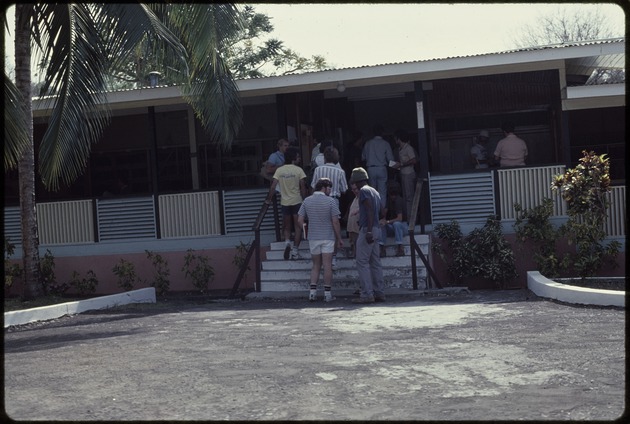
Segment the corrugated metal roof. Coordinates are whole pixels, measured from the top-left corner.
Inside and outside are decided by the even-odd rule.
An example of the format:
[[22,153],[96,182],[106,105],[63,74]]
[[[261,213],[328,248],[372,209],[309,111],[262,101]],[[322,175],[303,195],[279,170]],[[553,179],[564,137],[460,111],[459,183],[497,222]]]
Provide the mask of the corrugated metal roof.
[[[358,66],[357,67],[333,68],[318,71],[314,71],[278,76],[272,76],[245,78],[235,80],[243,82],[253,80],[261,81],[287,77],[291,77],[315,75],[323,75],[334,72],[343,71],[362,70],[372,68],[377,68],[387,66],[397,66],[419,64],[444,61],[456,59],[463,59],[478,58],[486,56],[499,56],[523,52],[530,52],[586,46],[620,43],[625,43],[625,37],[617,37],[608,39],[594,40],[556,44],[515,49],[497,52],[426,59],[422,59],[415,61],[407,61]],[[576,59],[568,59],[568,72],[574,72],[579,75],[590,76],[594,70],[603,66],[613,66],[619,69],[625,69],[625,54],[619,54],[587,57]],[[178,86],[175,84],[163,84],[153,87],[146,87],[112,90],[108,93],[122,93],[173,87]],[[42,97],[37,100],[44,100],[48,97]]]

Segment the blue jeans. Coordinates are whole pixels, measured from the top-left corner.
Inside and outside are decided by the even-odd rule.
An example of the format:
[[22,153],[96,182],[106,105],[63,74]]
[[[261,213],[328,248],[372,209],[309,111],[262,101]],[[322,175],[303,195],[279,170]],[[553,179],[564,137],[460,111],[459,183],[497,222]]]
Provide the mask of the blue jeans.
[[380,243],[381,245],[385,245],[387,236],[394,235],[396,244],[402,244],[405,233],[408,233],[408,223],[404,221],[395,221],[390,224],[387,224],[381,227],[381,231],[382,231]]
[[388,171],[387,167],[383,166],[378,166],[374,167],[368,167],[367,170],[369,178],[368,182],[371,187],[378,191],[382,201],[384,205],[387,201],[387,191]]
[[367,243],[366,238],[367,229],[363,228],[360,230],[356,244],[356,262],[360,285],[360,294],[361,298],[375,296],[384,296],[384,282],[378,242],[381,231],[379,225],[372,228],[374,240],[371,244]]

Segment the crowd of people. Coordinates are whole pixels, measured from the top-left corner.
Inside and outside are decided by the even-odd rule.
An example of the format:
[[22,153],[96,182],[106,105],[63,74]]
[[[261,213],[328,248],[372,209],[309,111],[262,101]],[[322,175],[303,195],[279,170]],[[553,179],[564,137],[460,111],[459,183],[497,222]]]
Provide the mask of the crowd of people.
[[[344,158],[340,154],[341,147],[331,139],[316,136],[307,171],[303,170],[300,150],[284,139],[278,141],[277,150],[271,154],[261,170],[262,175],[271,181],[265,202],[269,204],[277,194],[280,198],[285,246],[284,260],[302,259],[298,250],[302,239],[308,237],[312,263],[309,292],[309,301],[317,300],[317,283],[323,266],[324,301],[333,301],[331,287],[333,270],[336,265],[336,254],[343,246],[341,230],[344,220],[350,244],[348,256],[355,258],[360,286],[354,303],[371,303],[385,301],[383,273],[380,259],[386,256],[386,239],[393,235],[396,246],[396,256],[404,256],[403,238],[408,231],[408,219],[413,212],[412,207],[418,175],[416,171],[418,160],[408,132],[399,129],[394,132],[393,139],[396,149],[385,139],[383,126],[378,124],[373,127],[372,137],[364,141],[363,133],[357,132],[343,150]],[[490,132],[484,129],[474,138],[470,153],[474,168],[483,169],[492,166],[524,166],[527,155],[527,144],[514,134],[514,123],[506,122],[501,127],[504,137],[498,143],[492,156],[487,149]]]

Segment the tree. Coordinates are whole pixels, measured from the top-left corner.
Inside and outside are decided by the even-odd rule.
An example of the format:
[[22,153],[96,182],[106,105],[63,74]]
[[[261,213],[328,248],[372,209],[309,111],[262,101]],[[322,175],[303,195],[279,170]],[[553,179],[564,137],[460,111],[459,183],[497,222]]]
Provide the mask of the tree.
[[[41,63],[45,64],[43,83],[40,94],[45,96],[52,111],[48,127],[38,148],[39,174],[46,189],[57,190],[61,184],[70,184],[84,172],[92,145],[98,140],[109,120],[109,112],[106,106],[109,76],[126,64],[139,44],[148,42],[154,55],[164,64],[164,72],[175,81],[181,82],[183,93],[212,139],[223,148],[228,149],[243,120],[235,82],[221,54],[225,44],[242,26],[239,9],[232,4],[159,4],[155,5],[106,3],[98,4],[17,3],[15,17],[15,92],[5,72],[5,99],[13,95],[13,101],[5,102],[5,124],[16,114],[22,114],[25,119],[16,121],[17,130],[5,131],[5,158],[8,145],[18,157],[19,189],[22,226],[22,243],[25,283],[23,298],[32,298],[40,295],[38,226],[35,205],[35,148],[33,134],[31,80],[31,59],[32,49],[41,54]],[[10,167],[15,163],[4,161]]]
[[285,47],[283,42],[273,38],[263,41],[263,37],[273,32],[274,28],[268,16],[261,13],[256,13],[252,6],[245,6],[243,10],[245,25],[235,36],[229,40],[229,45],[226,56],[230,68],[237,78],[257,77],[283,75],[309,71],[322,70],[328,67],[325,58],[319,55],[315,55],[310,58],[303,57],[291,49]]
[[623,36],[623,30],[612,28],[599,7],[582,7],[578,8],[565,6],[557,8],[554,12],[539,14],[534,24],[526,25],[519,29],[517,35],[512,37],[514,44],[520,48],[590,40],[603,39]]
[[[239,79],[290,74],[324,69],[328,67],[324,56],[317,55],[307,58],[284,46],[283,42],[275,38],[263,39],[274,31],[269,16],[255,11],[254,7],[247,5],[242,8],[241,15],[244,24],[226,40],[222,55],[234,77]],[[116,88],[133,88],[150,84],[147,77],[150,71],[160,71],[162,84],[170,84],[175,83],[165,72],[161,59],[155,55],[149,39],[137,46],[132,57],[113,77],[113,83]]]

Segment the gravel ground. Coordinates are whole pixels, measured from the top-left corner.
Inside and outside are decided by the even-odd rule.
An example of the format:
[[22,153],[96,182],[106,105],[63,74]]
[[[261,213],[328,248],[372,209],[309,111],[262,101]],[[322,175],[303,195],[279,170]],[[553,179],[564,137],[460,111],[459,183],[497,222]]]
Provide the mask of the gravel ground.
[[612,420],[621,417],[625,409],[625,309],[575,306],[540,299],[526,290],[461,293],[449,296],[417,298],[391,297],[385,304],[355,305],[343,297],[331,304],[301,300],[257,300],[141,305],[89,313],[6,329],[4,342],[5,378],[5,413],[13,420],[127,421],[132,420]]

